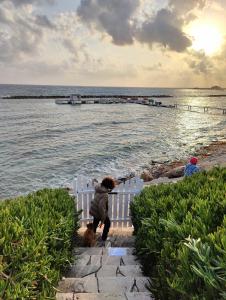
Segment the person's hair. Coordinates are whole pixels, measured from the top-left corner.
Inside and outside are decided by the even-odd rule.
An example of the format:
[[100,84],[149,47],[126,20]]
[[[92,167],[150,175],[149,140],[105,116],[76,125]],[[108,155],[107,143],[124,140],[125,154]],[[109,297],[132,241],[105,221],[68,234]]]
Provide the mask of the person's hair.
[[88,223],[87,226],[88,229],[93,229],[93,223]]
[[101,185],[110,190],[112,190],[115,186],[115,181],[110,177],[105,177],[102,181]]

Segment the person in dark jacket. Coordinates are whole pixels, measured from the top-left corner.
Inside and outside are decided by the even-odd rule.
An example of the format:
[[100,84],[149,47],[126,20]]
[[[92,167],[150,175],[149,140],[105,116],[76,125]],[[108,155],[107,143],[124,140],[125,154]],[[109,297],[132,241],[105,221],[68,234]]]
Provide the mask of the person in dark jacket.
[[94,199],[91,204],[90,213],[94,218],[93,221],[93,229],[95,233],[99,223],[100,223],[100,228],[104,223],[104,227],[102,235],[102,242],[106,241],[110,227],[111,223],[108,214],[108,193],[112,191],[112,190],[115,186],[115,181],[110,177],[105,177],[100,185],[95,186],[95,192]]

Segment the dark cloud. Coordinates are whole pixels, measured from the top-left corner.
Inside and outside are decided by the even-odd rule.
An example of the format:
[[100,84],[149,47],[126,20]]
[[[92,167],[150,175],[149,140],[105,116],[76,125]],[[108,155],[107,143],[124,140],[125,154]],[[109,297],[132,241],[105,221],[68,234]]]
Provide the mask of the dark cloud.
[[[192,44],[190,40],[183,31],[183,26],[188,22],[194,18],[193,11],[194,8],[200,9],[204,7],[207,0],[191,0],[187,1],[177,0],[169,0],[167,8],[159,10],[150,17],[146,14],[143,21],[135,19],[135,15],[141,4],[141,0],[81,0],[80,4],[77,10],[77,14],[83,22],[89,26],[98,30],[102,33],[106,33],[112,38],[112,42],[117,45],[127,45],[131,44],[135,41],[146,44],[150,46],[157,44],[173,51],[182,52]],[[57,30],[55,24],[45,15],[40,14],[34,15],[35,11],[28,10],[25,6],[29,4],[37,5],[52,4],[57,0],[0,0],[0,62],[8,62],[22,58],[27,54],[33,54],[43,42],[43,37],[46,30]],[[82,52],[62,31],[62,36],[59,40],[66,49],[76,58],[76,53]],[[205,71],[200,59],[196,58],[191,58],[190,67],[204,72]],[[83,48],[83,56],[89,57]]]
[[41,27],[43,27],[51,29],[55,29],[56,27],[48,18],[46,15],[36,15],[35,18],[35,24]]
[[193,60],[189,62],[189,67],[197,74],[205,74],[210,73],[212,69],[212,66],[209,62],[208,65],[206,60],[207,59],[198,61]]
[[67,49],[72,56],[72,61],[73,61],[77,62],[78,60],[78,52],[79,52],[78,48],[71,39],[67,38],[64,38],[62,41],[62,45]]
[[5,11],[1,6],[0,8],[0,23],[5,24],[9,23],[10,21],[7,16]]
[[0,63],[7,63],[15,61],[22,59],[26,55],[31,55],[35,53],[41,44],[43,40],[44,32],[47,29],[54,29],[54,26],[46,16],[42,15],[33,16],[33,15],[23,10],[18,9],[16,10],[9,10],[12,8],[4,5],[0,8],[0,24],[2,24],[0,33]]
[[169,8],[162,9],[157,12],[156,15],[151,18],[151,20],[146,20],[136,32],[136,37],[140,42],[149,44],[151,46],[155,43],[162,45],[174,51],[181,52],[185,51],[188,47],[192,45],[192,41],[183,31],[183,26],[193,21],[196,17],[192,10],[197,9],[202,9],[205,7],[207,0],[191,0],[187,1],[177,0],[169,0]]
[[14,6],[18,7],[21,6],[31,4],[41,5],[46,4],[54,4],[55,0],[0,0],[0,4],[6,2],[10,2],[14,4]]
[[191,42],[189,38],[185,34],[182,30],[183,20],[177,17],[176,13],[166,9],[161,9],[163,10],[158,11],[156,15],[153,20],[144,22],[139,30],[137,30],[136,37],[140,42],[149,44],[151,47],[155,42],[169,48],[170,49],[179,52],[183,52],[187,47],[191,46]]
[[74,44],[71,39],[65,38],[62,42],[64,46],[67,50],[73,54],[77,52],[77,48]]
[[37,34],[38,35],[33,35],[32,33],[28,31],[24,32],[17,30],[14,35],[13,35],[9,38],[5,38],[4,36],[0,36],[0,63],[18,61],[16,60],[21,59],[21,56],[25,54],[30,54],[34,53],[37,48],[37,46],[40,42],[41,40],[41,36]]
[[0,62],[9,62],[16,61],[21,58],[21,55],[34,53],[41,41],[42,37],[42,31],[39,29],[34,30],[30,30],[30,28],[26,28],[26,30],[23,30],[24,26],[18,26],[10,36],[7,34],[2,34],[0,37]]
[[210,56],[206,55],[204,51],[200,51],[190,50],[187,54],[185,60],[192,71],[195,74],[204,78],[208,80],[209,84],[214,85],[213,82],[217,82],[214,84],[225,86],[226,61],[226,40],[225,38],[225,42],[221,48],[221,51],[220,51],[214,55]]
[[191,45],[191,41],[187,35],[183,32],[183,26],[196,18],[195,14],[193,13],[194,9],[202,9],[206,4],[207,0],[191,0],[187,1],[177,0],[169,0],[167,7],[158,11],[152,16],[146,16],[142,24],[139,20],[135,20],[135,13],[141,4],[141,0],[81,0],[80,6],[78,7],[77,12],[82,21],[92,27],[93,26],[99,31],[108,33],[112,38],[112,42],[117,45],[125,45],[132,44],[135,39],[142,43],[146,43],[151,46],[154,44],[159,44],[171,50],[179,52],[183,52]]
[[214,65],[214,61],[210,57],[206,56],[204,52],[203,51],[195,52],[197,51],[192,51],[191,53],[190,51],[190,56],[187,58],[187,62],[189,66],[194,72],[195,73],[199,75],[201,74],[205,74],[205,75],[209,74],[213,72],[215,67]]
[[133,44],[133,34],[132,17],[139,5],[139,0],[82,0],[79,7],[78,6],[77,12],[80,17],[82,21],[88,24],[93,25],[99,30],[103,32],[107,32],[112,38],[113,43],[119,45]]

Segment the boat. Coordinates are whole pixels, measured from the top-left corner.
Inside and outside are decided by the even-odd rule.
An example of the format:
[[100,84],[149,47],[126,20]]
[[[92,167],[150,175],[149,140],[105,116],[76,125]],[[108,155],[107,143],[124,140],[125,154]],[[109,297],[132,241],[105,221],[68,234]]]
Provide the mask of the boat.
[[81,95],[77,94],[71,94],[70,97],[70,99],[68,103],[72,105],[78,105],[82,104]]
[[156,99],[149,98],[147,101],[147,105],[152,106],[163,107],[162,102],[158,101],[154,100]]
[[56,99],[55,102],[57,104],[63,105],[64,104],[78,105],[82,104],[81,95],[77,94],[71,94],[69,98],[64,98]]
[[69,104],[69,99],[65,98],[67,99],[56,99],[55,102],[57,104],[64,105],[65,104]]

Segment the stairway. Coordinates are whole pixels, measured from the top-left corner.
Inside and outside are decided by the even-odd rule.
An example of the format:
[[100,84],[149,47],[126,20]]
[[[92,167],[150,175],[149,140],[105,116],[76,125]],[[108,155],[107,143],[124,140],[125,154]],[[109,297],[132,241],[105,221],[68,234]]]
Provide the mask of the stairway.
[[76,260],[66,277],[59,282],[58,291],[56,297],[57,300],[137,300],[147,300],[154,299],[151,294],[147,289],[146,285],[149,286],[149,279],[143,276],[140,265],[133,253],[134,248],[118,247],[98,247],[94,248],[76,248],[75,253]]

